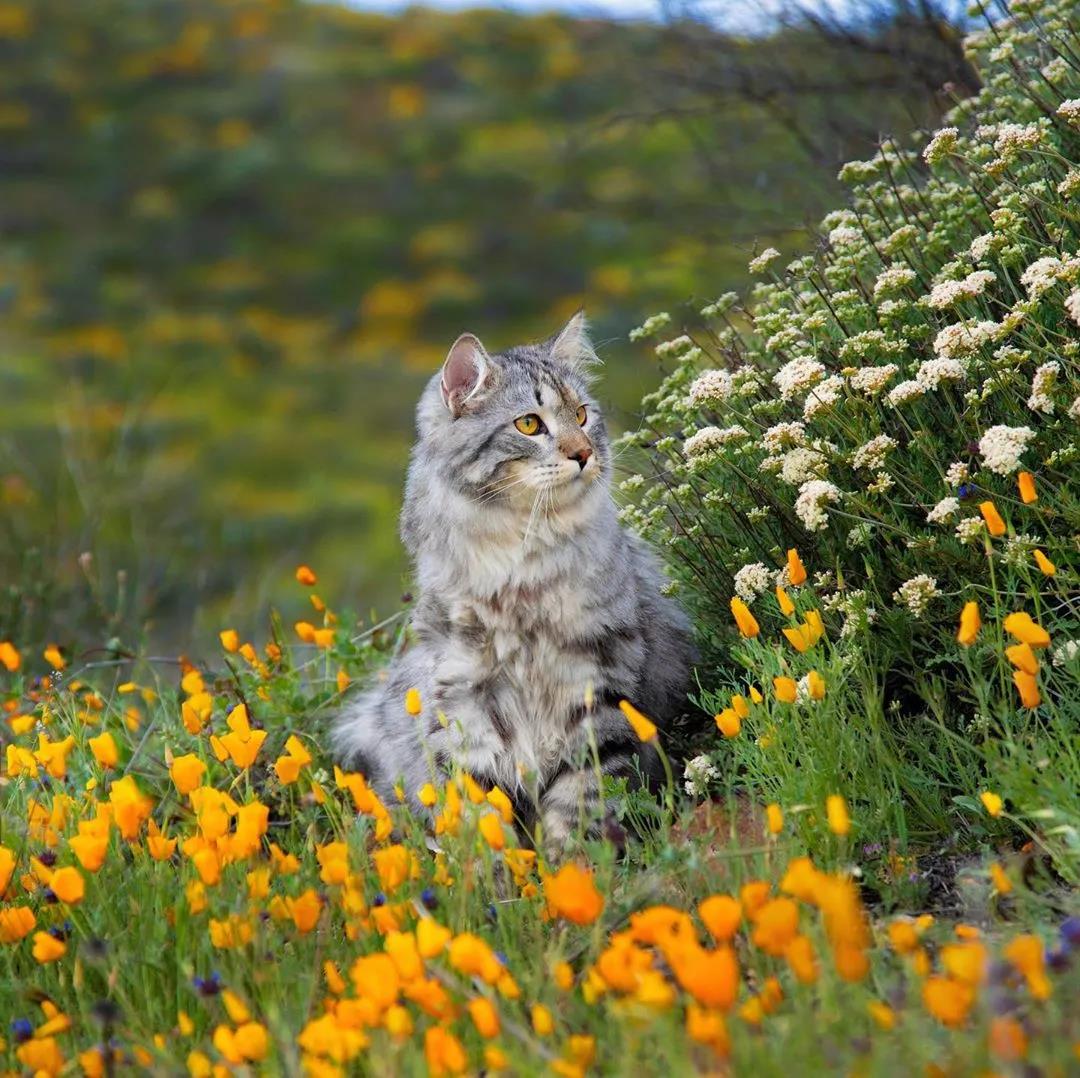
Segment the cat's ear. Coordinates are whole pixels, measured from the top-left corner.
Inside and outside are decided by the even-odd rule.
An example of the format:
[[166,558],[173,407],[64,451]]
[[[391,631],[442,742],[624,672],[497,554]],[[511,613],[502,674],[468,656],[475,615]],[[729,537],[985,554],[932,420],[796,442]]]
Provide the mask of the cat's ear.
[[463,333],[452,345],[442,368],[440,386],[442,400],[453,417],[457,418],[469,401],[476,397],[492,377],[492,363],[483,345],[477,337],[469,333]]
[[552,357],[559,362],[579,373],[584,374],[599,361],[588,334],[587,321],[583,310],[578,310],[553,340],[550,349]]

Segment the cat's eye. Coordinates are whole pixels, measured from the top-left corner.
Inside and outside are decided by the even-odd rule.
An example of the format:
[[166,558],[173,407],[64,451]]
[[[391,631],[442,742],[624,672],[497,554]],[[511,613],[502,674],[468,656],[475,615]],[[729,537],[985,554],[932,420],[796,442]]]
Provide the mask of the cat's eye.
[[515,420],[514,424],[517,430],[523,434],[531,436],[543,433],[546,429],[540,417],[534,413],[531,413],[520,417]]
[[579,426],[584,426],[587,420],[587,413],[585,405],[582,405],[577,408],[576,416]]

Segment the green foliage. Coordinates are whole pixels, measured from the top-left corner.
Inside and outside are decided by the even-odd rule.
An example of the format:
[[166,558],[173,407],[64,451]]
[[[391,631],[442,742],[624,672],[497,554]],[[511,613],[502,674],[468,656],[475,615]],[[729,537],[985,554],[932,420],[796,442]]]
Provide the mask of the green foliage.
[[[872,160],[847,164],[840,175],[854,185],[849,208],[827,215],[816,251],[779,268],[777,251],[763,251],[750,268],[770,276],[743,301],[726,294],[656,350],[673,368],[659,391],[647,397],[644,428],[625,440],[647,451],[655,481],[630,480],[627,491],[646,490],[624,515],[669,555],[674,580],[715,660],[701,703],[718,711],[752,683],[766,696],[737,737],[713,752],[713,766],[783,805],[818,802],[832,788],[858,802],[866,839],[906,842],[968,831],[979,788],[1003,788],[1014,818],[1073,880],[1080,871],[1079,693],[1080,496],[1075,482],[1080,446],[1080,263],[1074,202],[1080,157],[1073,2],[1017,7],[1013,23],[969,37],[968,48],[982,66],[987,88],[955,109],[922,155],[889,141]],[[1025,632],[1009,631],[1008,614],[1025,611],[1049,632],[1053,647],[1017,653]],[[751,640],[733,636],[731,596],[748,602],[763,631]],[[986,625],[976,639],[957,639],[961,607],[975,603]],[[786,551],[801,553],[811,581],[792,589]],[[826,632],[819,642],[797,633],[809,610],[820,612]],[[800,681],[798,702],[781,703],[773,687],[776,676]],[[811,700],[805,679],[812,669],[826,680],[825,699]],[[787,586],[797,611],[785,616],[776,586]],[[670,322],[661,315],[637,333],[652,336]]]
[[[640,308],[684,296],[704,272],[739,280],[748,236],[789,234],[832,190],[821,169],[806,170],[803,146],[764,106],[685,87],[673,103],[660,88],[680,68],[684,40],[661,27],[495,12],[372,14],[324,3],[202,0],[7,1],[0,31],[0,308],[0,573],[22,580],[18,551],[37,548],[41,585],[53,588],[48,618],[35,620],[33,636],[73,639],[100,617],[95,592],[121,627],[176,646],[208,637],[227,619],[253,627],[274,598],[264,582],[294,560],[311,560],[331,583],[383,609],[397,602],[402,564],[394,527],[416,394],[461,329],[472,328],[494,348],[549,334],[583,302],[602,342],[621,334]],[[830,103],[840,118],[858,113],[869,128],[934,106],[915,90]],[[609,363],[604,383],[615,421],[639,398],[651,370],[641,354]],[[715,38],[716,47],[801,64],[801,77],[812,77],[812,53],[790,38],[746,44]],[[816,98],[799,121],[816,123]]]

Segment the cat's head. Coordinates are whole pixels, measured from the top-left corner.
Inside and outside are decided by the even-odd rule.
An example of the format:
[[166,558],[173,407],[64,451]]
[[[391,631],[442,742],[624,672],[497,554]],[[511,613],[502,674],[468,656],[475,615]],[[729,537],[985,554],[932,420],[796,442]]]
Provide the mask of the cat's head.
[[585,494],[608,481],[610,449],[603,417],[589,390],[589,366],[597,361],[581,312],[549,340],[490,355],[476,335],[464,334],[455,341],[439,374],[434,377],[421,405],[418,419],[424,456],[436,463],[441,477],[454,488],[485,504],[558,509],[578,502]]

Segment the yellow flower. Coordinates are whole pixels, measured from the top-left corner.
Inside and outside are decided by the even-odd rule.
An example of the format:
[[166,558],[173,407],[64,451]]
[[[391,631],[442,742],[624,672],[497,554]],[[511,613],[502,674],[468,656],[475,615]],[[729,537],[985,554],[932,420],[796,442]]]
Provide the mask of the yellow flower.
[[997,862],[992,862],[989,869],[994,888],[998,894],[1003,895],[1008,894],[1013,890],[1013,886],[1003,866]]
[[1026,504],[1030,504],[1038,499],[1034,477],[1028,471],[1021,471],[1018,475],[1018,485],[1019,491],[1022,501]]
[[786,616],[790,616],[794,614],[796,609],[794,604],[788,595],[786,591],[781,585],[777,585],[775,590],[778,603],[782,613]]
[[1016,937],[1003,950],[1004,958],[1024,976],[1030,992],[1035,999],[1045,1000],[1052,994],[1052,987],[1045,973],[1045,956],[1042,942],[1034,935],[1027,934]]
[[784,956],[796,978],[801,984],[814,984],[818,978],[819,972],[813,945],[806,936],[798,935],[791,942],[785,951]]
[[981,627],[981,620],[977,603],[969,600],[962,609],[957,639],[961,645],[967,647],[975,642]]
[[48,663],[56,670],[64,670],[67,664],[60,650],[57,645],[51,644],[43,651],[43,656]]
[[309,587],[317,585],[317,577],[311,568],[306,565],[300,565],[295,572],[295,578],[301,585]]
[[719,944],[729,941],[738,929],[742,919],[742,906],[739,900],[729,895],[720,894],[707,897],[698,906],[698,914],[709,933]]
[[1003,626],[1008,633],[1020,641],[1029,645],[1033,648],[1048,647],[1051,641],[1049,634],[1025,612],[1021,611],[1010,614],[1004,619]]
[[787,559],[788,577],[790,582],[794,587],[803,584],[807,578],[807,573],[796,548],[787,549]]
[[736,596],[730,599],[730,608],[741,636],[749,638],[756,637],[761,630],[758,623],[744,601]]
[[824,698],[826,690],[825,682],[818,672],[811,670],[807,676],[807,688],[811,699],[819,701]]
[[927,978],[923,985],[922,998],[926,1010],[943,1024],[952,1028],[958,1028],[964,1024],[975,998],[975,990],[968,984],[950,977],[935,976]]
[[778,957],[783,955],[788,946],[798,933],[799,908],[791,898],[781,897],[766,901],[755,913],[752,940],[754,946],[771,955]]
[[20,941],[33,930],[36,924],[36,917],[32,909],[26,906],[13,906],[0,909],[0,943],[11,943]]
[[247,769],[253,764],[267,735],[265,730],[251,730],[246,706],[241,703],[234,708],[227,717],[227,724],[230,732],[222,736],[219,740],[234,764],[241,769]]
[[118,762],[118,750],[111,733],[106,731],[94,738],[90,738],[88,742],[93,755],[99,764],[106,768],[115,768]]
[[722,712],[714,716],[715,721],[717,726],[726,738],[734,738],[740,733],[741,727],[741,720],[737,713],[731,708],[725,708]]
[[774,690],[778,700],[784,703],[794,703],[797,697],[797,684],[792,678],[780,676],[773,679]]
[[892,1030],[896,1023],[896,1015],[892,1008],[879,1000],[870,1000],[867,1004],[867,1010],[870,1016],[879,1028],[886,1031]]
[[2,641],[0,644],[0,663],[10,672],[16,672],[19,668],[21,664],[21,656],[17,649],[8,641]]
[[81,867],[90,872],[97,872],[103,865],[107,854],[108,846],[108,834],[107,830],[103,833],[96,833],[82,832],[69,838],[68,844],[78,860]]
[[512,802],[499,786],[494,786],[486,795],[486,801],[496,809],[505,824],[512,824],[514,815]]
[[230,653],[234,653],[238,651],[240,646],[240,641],[238,633],[232,629],[226,629],[219,632],[219,638],[222,646],[225,651]]
[[66,952],[66,944],[62,941],[43,931],[37,931],[34,936],[32,953],[35,960],[40,964],[51,963],[63,957]]
[[500,1028],[500,1022],[498,1013],[491,1001],[483,996],[471,1000],[468,1005],[468,1010],[473,1023],[481,1037],[490,1039],[498,1035]]
[[604,898],[595,887],[591,871],[572,863],[567,863],[555,875],[544,878],[544,891],[550,914],[563,918],[579,925],[590,924],[597,919],[604,907]]
[[554,1028],[554,1021],[550,1010],[545,1006],[541,1004],[534,1004],[531,1009],[531,1021],[534,1032],[540,1036],[546,1036],[550,1035]]
[[839,836],[845,836],[850,832],[851,822],[846,803],[843,797],[839,795],[829,795],[826,802],[827,820],[830,831]]
[[499,814],[492,811],[487,811],[480,819],[478,826],[480,833],[489,846],[495,850],[503,850],[506,840]]
[[1052,576],[1056,574],[1056,566],[1045,554],[1041,549],[1036,548],[1033,552],[1034,559],[1041,573],[1047,576]]
[[996,507],[992,501],[987,500],[979,503],[979,509],[985,522],[989,534],[995,537],[999,537],[1005,534],[1007,529],[1004,521]]
[[653,740],[657,735],[657,728],[655,724],[626,700],[620,700],[619,707],[641,741],[645,742]]
[[1003,799],[997,794],[990,791],[983,791],[980,795],[980,800],[989,815],[995,818],[1001,815],[1003,805]]
[[414,717],[420,715],[422,709],[422,705],[420,693],[418,689],[414,687],[407,690],[405,698],[405,709],[408,714]]
[[15,869],[16,861],[15,855],[11,850],[0,844],[0,899],[4,896]]
[[76,905],[83,899],[85,892],[85,882],[79,870],[71,866],[66,866],[55,871],[49,879],[49,887],[59,900],[69,905]]
[[338,693],[344,693],[350,685],[351,681],[350,677],[344,669],[339,669],[339,670],[336,676],[336,686]]
[[434,1078],[439,1078],[447,1074],[458,1074],[465,1071],[468,1060],[461,1042],[448,1030],[440,1026],[431,1026],[425,1031],[424,1048],[429,1074]]
[[998,1015],[991,1020],[988,1040],[991,1053],[1004,1060],[1012,1061],[1025,1059],[1028,1048],[1028,1038],[1023,1026],[1017,1018],[1007,1015]]
[[768,832],[773,835],[778,835],[783,829],[784,822],[782,810],[779,805],[774,802],[766,806],[766,823]]
[[199,786],[206,771],[206,766],[204,762],[192,753],[174,758],[169,770],[171,778],[178,793],[182,796],[186,795]]
[[431,918],[425,917],[418,922],[416,929],[417,943],[420,954],[425,958],[433,958],[437,956],[444,950],[452,935],[451,931]]
[[260,1061],[266,1057],[268,1049],[268,1041],[267,1032],[264,1026],[257,1022],[248,1021],[237,1027],[234,1037],[234,1045],[239,1055],[246,1061]]
[[1013,681],[1019,693],[1022,706],[1027,709],[1036,709],[1041,702],[1041,697],[1035,676],[1024,670],[1018,669],[1013,672]]
[[296,928],[303,934],[310,932],[318,922],[322,907],[321,902],[317,894],[312,888],[308,888],[299,897],[286,899],[287,908]]

